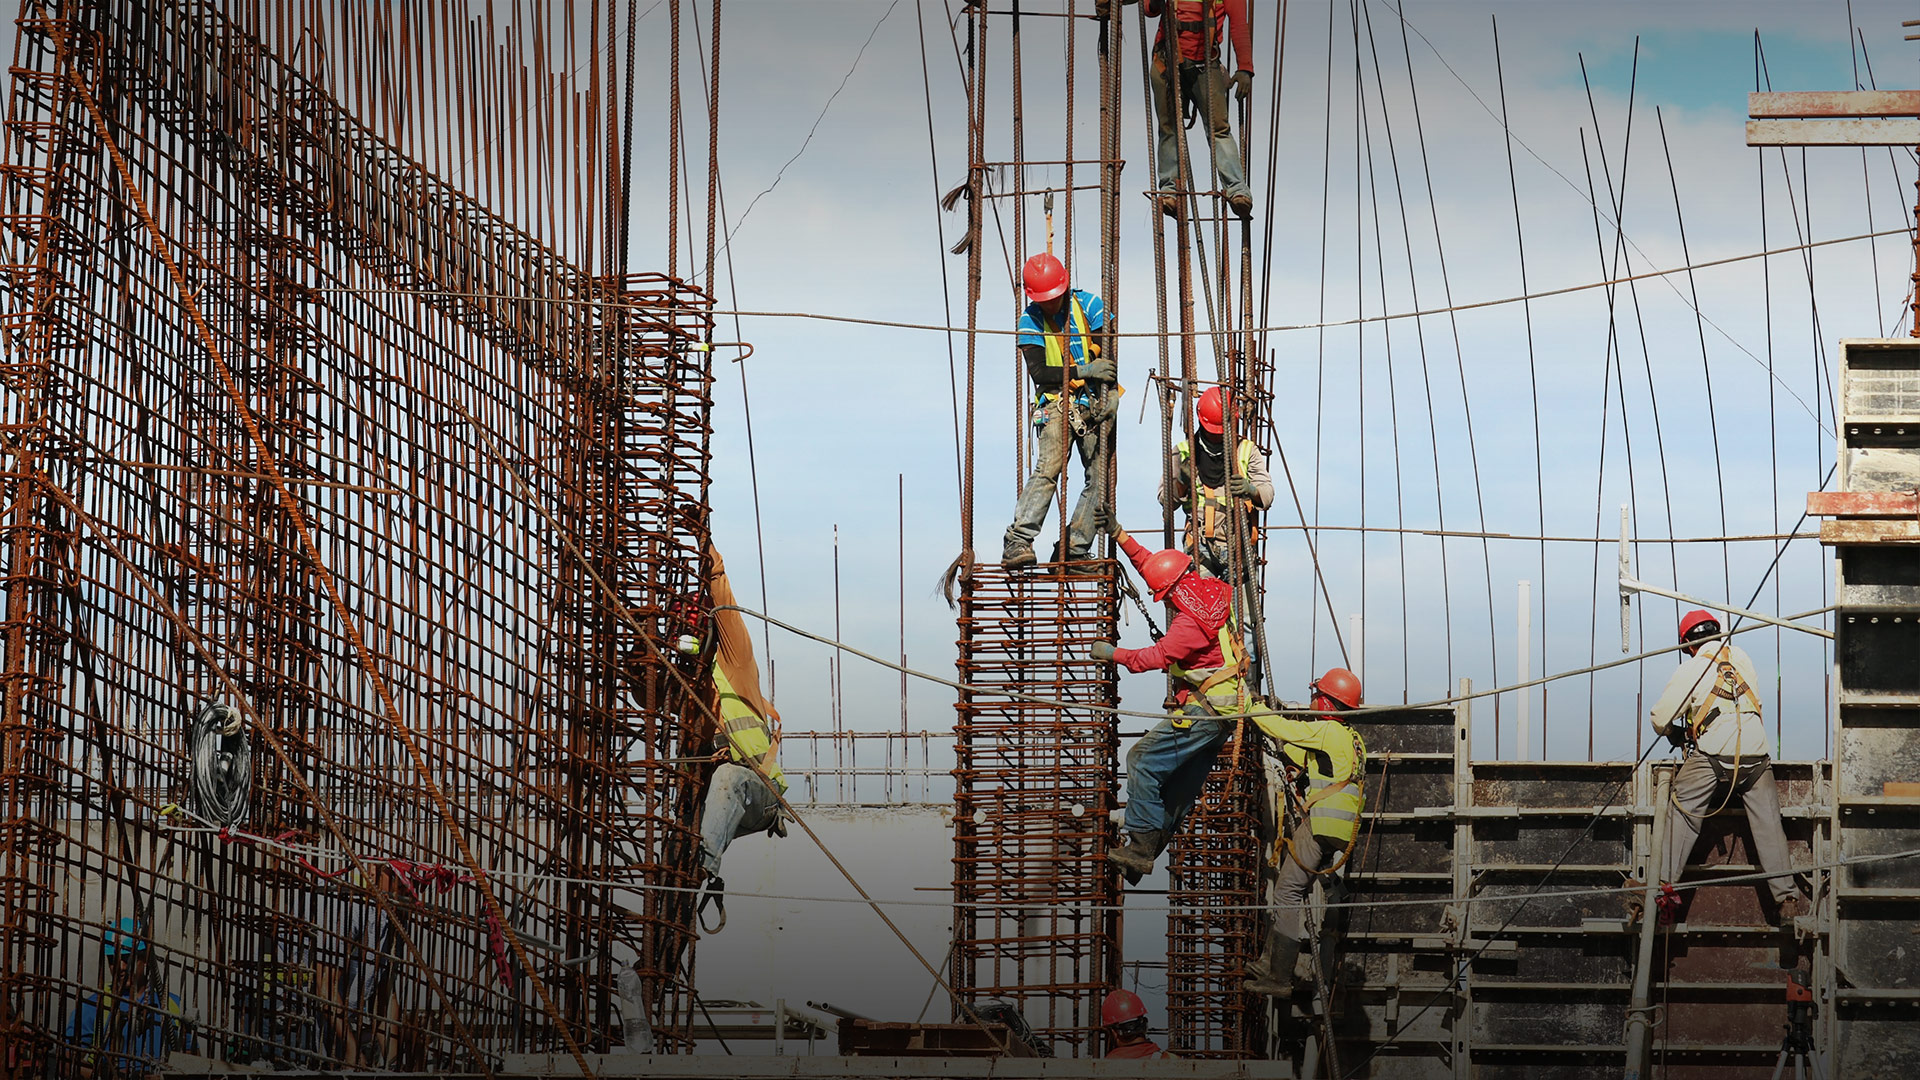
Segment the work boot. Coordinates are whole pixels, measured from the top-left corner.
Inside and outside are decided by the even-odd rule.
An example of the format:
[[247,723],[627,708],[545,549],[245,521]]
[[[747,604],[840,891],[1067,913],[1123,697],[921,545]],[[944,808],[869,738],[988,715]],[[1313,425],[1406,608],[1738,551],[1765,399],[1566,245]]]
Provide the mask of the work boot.
[[1622,903],[1626,911],[1626,919],[1629,924],[1637,923],[1644,913],[1644,897],[1645,883],[1637,879],[1629,878],[1623,883]]
[[1156,830],[1132,834],[1127,845],[1109,850],[1106,856],[1107,860],[1120,868],[1128,877],[1128,884],[1136,884],[1139,879],[1152,872],[1154,861],[1164,846],[1164,833]]
[[1182,215],[1183,206],[1181,198],[1176,195],[1167,194],[1159,196],[1156,201],[1160,212],[1167,217],[1178,220]]
[[1302,943],[1276,932],[1268,934],[1266,949],[1262,956],[1246,967],[1248,978],[1241,984],[1246,992],[1278,998],[1291,997],[1295,991],[1294,973]]
[[1253,206],[1253,201],[1250,194],[1244,192],[1227,195],[1227,202],[1235,214],[1243,220],[1250,219]]
[[1038,561],[1030,544],[1009,544],[1003,548],[1002,568],[1011,570],[1034,565]]

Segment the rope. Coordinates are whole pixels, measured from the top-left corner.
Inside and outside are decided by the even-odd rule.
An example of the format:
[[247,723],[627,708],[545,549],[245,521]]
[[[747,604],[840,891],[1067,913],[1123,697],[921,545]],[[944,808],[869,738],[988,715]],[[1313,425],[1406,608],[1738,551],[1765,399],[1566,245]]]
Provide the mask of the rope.
[[247,814],[251,777],[251,755],[243,715],[231,706],[215,703],[203,707],[189,725],[188,740],[191,783],[196,803],[211,819],[228,826],[238,824]]

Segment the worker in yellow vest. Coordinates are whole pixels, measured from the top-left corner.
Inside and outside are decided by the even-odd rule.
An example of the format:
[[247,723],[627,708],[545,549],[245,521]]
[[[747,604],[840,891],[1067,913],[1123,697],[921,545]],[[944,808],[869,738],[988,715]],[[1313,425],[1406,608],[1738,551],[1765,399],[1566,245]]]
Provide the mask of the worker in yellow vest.
[[[1018,323],[1015,342],[1035,391],[1031,417],[1036,430],[1033,469],[1019,496],[1013,521],[1004,534],[1002,565],[1011,570],[1037,562],[1033,547],[1066,467],[1068,441],[1078,453],[1085,475],[1083,490],[1070,516],[1065,561],[1071,564],[1087,560],[1099,530],[1107,492],[1107,462],[1113,414],[1118,404],[1115,361],[1103,358],[1108,317],[1098,295],[1069,287],[1067,270],[1053,255],[1043,253],[1028,260],[1023,270],[1023,284],[1028,303]],[[1091,571],[1091,565],[1069,568]]]
[[777,761],[778,712],[761,694],[757,668],[745,622],[737,611],[725,610],[735,603],[720,554],[709,545],[708,593],[717,609],[714,614],[716,641],[712,671],[713,703],[724,745],[718,754],[725,759],[716,767],[707,791],[700,821],[699,863],[709,877],[704,892],[717,898],[725,887],[719,873],[724,852],[735,838],[757,832],[786,836],[781,801],[788,785]]
[[1255,727],[1278,742],[1290,781],[1305,783],[1300,805],[1302,821],[1281,842],[1279,877],[1270,929],[1263,955],[1248,966],[1243,988],[1249,992],[1284,998],[1294,992],[1293,974],[1304,936],[1304,907],[1314,879],[1336,872],[1354,843],[1364,806],[1365,744],[1359,735],[1336,715],[1362,705],[1361,681],[1348,669],[1334,667],[1311,685],[1311,707],[1316,713],[1298,717],[1275,712],[1254,715]]
[[[1206,574],[1225,580],[1251,581],[1259,512],[1271,507],[1276,493],[1264,456],[1252,439],[1240,439],[1230,454],[1225,445],[1226,410],[1233,397],[1217,385],[1204,392],[1195,404],[1195,439],[1177,442],[1168,470],[1163,474],[1159,495],[1162,504],[1175,503],[1185,508],[1187,520],[1183,546]],[[1243,512],[1245,546],[1240,559],[1240,575],[1233,575],[1230,511],[1236,501]]]

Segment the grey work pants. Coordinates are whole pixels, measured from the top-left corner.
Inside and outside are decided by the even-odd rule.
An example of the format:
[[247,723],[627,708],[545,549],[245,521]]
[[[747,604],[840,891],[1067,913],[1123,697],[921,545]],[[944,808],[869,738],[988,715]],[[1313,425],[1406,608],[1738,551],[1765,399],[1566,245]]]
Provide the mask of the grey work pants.
[[1068,432],[1069,440],[1062,437],[1070,423],[1068,409],[1056,401],[1050,408],[1050,417],[1037,436],[1033,469],[1017,500],[1014,520],[1004,534],[1004,550],[1009,553],[1021,547],[1031,547],[1053,501],[1058,481],[1066,469],[1066,441],[1071,441],[1085,473],[1083,489],[1068,521],[1068,542],[1064,558],[1071,561],[1087,558],[1098,532],[1107,486],[1107,470],[1103,436],[1111,429],[1111,421],[1087,423],[1085,432]]
[[731,841],[740,836],[767,830],[774,825],[779,809],[779,801],[766,781],[751,768],[727,761],[716,768],[704,802],[700,830],[700,858],[702,866],[708,874],[718,876],[723,855]]
[[[1196,184],[1210,189],[1216,168],[1221,190],[1228,196],[1249,194],[1238,146],[1231,129],[1226,72],[1219,63],[1183,61],[1179,65],[1181,102],[1194,101],[1207,130],[1213,157],[1213,167],[1195,157],[1189,163]],[[1150,67],[1150,80],[1158,123],[1157,188],[1165,192],[1182,190],[1179,180],[1179,152],[1184,133],[1183,116],[1174,113],[1174,105],[1162,55],[1157,55]]]
[[[1701,831],[1706,814],[1737,797],[1743,805],[1751,834],[1753,851],[1762,872],[1779,875],[1766,881],[1775,900],[1784,900],[1798,893],[1779,808],[1778,793],[1768,756],[1742,760],[1735,778],[1730,760],[1717,762],[1713,756],[1695,750],[1689,753],[1673,779],[1672,804],[1667,807],[1667,823],[1660,880],[1667,883],[1679,881]],[[1734,783],[1731,794],[1724,789],[1729,779]]]
[[1313,833],[1308,823],[1303,822],[1296,827],[1291,839],[1292,855],[1283,854],[1275,894],[1273,924],[1274,932],[1296,941],[1304,939],[1304,905],[1317,875],[1306,869],[1323,870],[1339,856],[1341,849],[1334,841],[1322,838]]

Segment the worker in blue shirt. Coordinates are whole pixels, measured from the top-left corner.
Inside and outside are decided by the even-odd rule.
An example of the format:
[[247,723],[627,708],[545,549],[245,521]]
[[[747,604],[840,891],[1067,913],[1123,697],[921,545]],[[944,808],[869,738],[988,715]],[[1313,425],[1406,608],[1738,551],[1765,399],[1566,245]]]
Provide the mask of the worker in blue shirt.
[[172,1052],[193,1050],[192,1034],[183,1018],[180,997],[166,991],[152,976],[148,944],[133,917],[124,917],[104,935],[104,954],[109,980],[102,992],[87,995],[71,1015],[66,1026],[66,1041],[79,1062],[71,1074],[81,1080],[109,1077],[158,1077]]
[[1037,432],[1033,469],[1018,498],[1014,519],[1004,535],[1002,565],[1010,570],[1035,564],[1034,543],[1065,469],[1068,441],[1075,447],[1085,473],[1085,485],[1069,519],[1066,562],[1084,562],[1099,532],[1107,485],[1107,439],[1118,396],[1114,361],[1102,358],[1107,316],[1100,298],[1089,292],[1069,288],[1067,270],[1052,254],[1041,254],[1029,259],[1023,269],[1023,283],[1028,303],[1017,325],[1016,344],[1035,389],[1032,417]]

